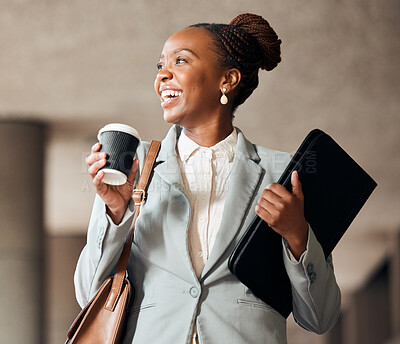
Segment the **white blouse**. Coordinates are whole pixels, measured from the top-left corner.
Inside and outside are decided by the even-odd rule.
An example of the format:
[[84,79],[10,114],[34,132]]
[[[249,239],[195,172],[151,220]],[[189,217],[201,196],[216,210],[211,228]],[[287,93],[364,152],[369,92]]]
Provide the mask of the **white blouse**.
[[211,147],[202,147],[189,138],[182,132],[177,143],[178,160],[186,192],[188,198],[192,209],[191,220],[188,232],[188,247],[190,254],[193,267],[197,276],[200,277],[203,268],[211,253],[221,222],[230,179],[237,140],[237,133],[235,128],[228,137]]

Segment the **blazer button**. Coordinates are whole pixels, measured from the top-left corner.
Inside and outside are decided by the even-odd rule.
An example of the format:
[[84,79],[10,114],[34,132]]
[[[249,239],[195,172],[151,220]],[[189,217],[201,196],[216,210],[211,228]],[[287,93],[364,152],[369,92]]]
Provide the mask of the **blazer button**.
[[310,273],[309,277],[310,279],[311,285],[316,279],[316,274],[317,273],[314,272]]
[[193,286],[193,287],[190,288],[189,293],[193,298],[197,298],[199,295],[199,290],[198,288]]

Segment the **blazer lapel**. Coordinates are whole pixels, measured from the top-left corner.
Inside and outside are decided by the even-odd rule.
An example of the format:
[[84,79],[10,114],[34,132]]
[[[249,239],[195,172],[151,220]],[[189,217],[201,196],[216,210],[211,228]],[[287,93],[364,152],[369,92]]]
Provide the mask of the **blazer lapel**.
[[[167,191],[169,195],[168,214],[164,220],[167,224],[165,231],[165,235],[169,237],[178,254],[185,263],[186,268],[182,269],[183,274],[189,273],[192,279],[196,280],[197,278],[193,269],[188,250],[186,237],[191,215],[190,203],[186,195],[183,181],[178,160],[178,156],[176,152],[176,141],[179,136],[181,128],[177,126],[173,126],[169,131],[166,137],[162,142],[160,151],[156,160],[156,166],[153,172],[168,184],[168,189]],[[163,187],[161,184],[161,191]]]
[[156,162],[157,166],[153,169],[159,176],[169,184],[175,187],[180,190],[184,193],[184,186],[178,162],[178,157],[175,149],[177,137],[179,133],[180,128],[174,125],[169,131],[166,136],[161,145],[160,151],[157,157]]
[[258,164],[260,159],[253,146],[244,136],[238,128],[238,140],[229,184],[229,188],[224,208],[223,215],[219,231],[208,261],[207,261],[202,273],[201,278],[205,277],[212,267],[224,253],[243,225],[246,215],[253,209],[250,209],[266,171]]

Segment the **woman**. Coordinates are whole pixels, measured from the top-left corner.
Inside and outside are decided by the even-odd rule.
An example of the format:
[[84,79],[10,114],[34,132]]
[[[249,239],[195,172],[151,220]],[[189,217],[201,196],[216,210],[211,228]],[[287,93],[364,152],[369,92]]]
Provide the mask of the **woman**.
[[[158,65],[158,73],[155,82],[155,90],[160,98],[165,121],[173,124],[162,144],[149,188],[147,200],[136,223],[135,234],[128,271],[136,290],[124,343],[286,343],[286,319],[256,297],[228,271],[227,263],[230,253],[256,213],[281,235],[285,266],[292,284],[294,316],[299,325],[320,334],[335,324],[340,308],[340,292],[336,283],[330,259],[325,261],[322,250],[304,216],[301,184],[296,173],[292,175],[292,194],[275,182],[290,159],[289,154],[270,150],[250,143],[239,129],[232,127],[234,109],[244,102],[257,86],[259,69],[272,70],[280,60],[280,41],[274,31],[262,17],[250,14],[243,14],[235,18],[230,25],[216,24],[199,24],[180,31],[170,37],[165,44]],[[88,231],[88,241],[80,257],[75,276],[76,294],[81,307],[87,303],[105,279],[113,273],[133,217],[133,205],[130,197],[139,167],[143,161],[149,144],[141,144],[126,185],[118,187],[110,187],[102,182],[103,172],[98,170],[106,163],[98,142],[87,159],[88,169],[97,193]]]

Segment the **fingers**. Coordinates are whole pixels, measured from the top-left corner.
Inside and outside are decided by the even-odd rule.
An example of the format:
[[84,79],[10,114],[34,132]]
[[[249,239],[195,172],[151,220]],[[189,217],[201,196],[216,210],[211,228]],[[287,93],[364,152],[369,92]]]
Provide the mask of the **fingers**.
[[288,191],[281,185],[275,183],[269,184],[262,194],[255,209],[258,216],[268,223],[269,226],[276,232],[287,239],[290,238],[297,238],[305,232],[304,230],[306,221],[304,217],[304,200],[300,181],[296,172],[291,175],[291,179],[293,192],[291,193]]
[[100,170],[102,171],[100,171],[92,177],[93,179],[93,184],[98,191],[105,185],[102,182],[102,180],[104,176],[104,171]]
[[106,164],[106,160],[107,154],[104,152],[99,152],[101,145],[100,143],[97,143],[91,147],[91,153],[86,159],[86,163],[89,167],[88,168],[88,172],[93,180],[96,176],[100,168],[101,168]]
[[275,183],[271,183],[264,189],[262,193],[259,201],[256,207],[256,212],[262,219],[268,223],[271,227],[276,225],[280,220],[282,216],[287,210],[290,206],[293,199],[293,196],[286,188],[279,184]]
[[256,212],[264,221],[269,222],[278,212],[284,208],[284,199],[278,195],[270,189],[264,189],[260,199],[256,207]]
[[284,198],[290,195],[290,193],[284,186],[277,183],[271,183],[266,186],[265,190],[269,190],[271,191],[278,196],[282,198]]
[[[92,146],[91,150],[91,154],[86,158],[86,163],[88,166],[88,174],[91,176],[93,184],[96,189],[96,192],[105,200],[103,197],[107,192],[108,196],[113,194],[109,192],[110,188],[105,184],[102,181],[104,177],[104,171],[100,169],[105,166],[107,162],[107,154],[104,152],[100,152],[101,147],[101,143],[97,143]],[[116,190],[119,189],[117,193],[130,196],[132,187],[138,171],[139,167],[139,162],[136,158],[132,164],[130,172],[127,179],[127,183],[120,187],[113,187],[112,190]],[[124,191],[125,188],[128,191]]]
[[91,153],[94,153],[99,151],[101,147],[101,144],[98,142],[94,144],[91,149]]
[[269,188],[265,188],[258,203],[255,210],[258,216],[260,216],[265,222],[270,223],[273,218],[273,214],[277,213],[277,208],[283,199],[273,191],[271,189],[273,185],[268,185]]
[[89,167],[98,161],[107,157],[107,154],[104,152],[95,152],[91,154],[86,158],[86,163]]
[[283,197],[280,196],[276,191],[277,191],[275,186],[273,185],[268,185],[263,191],[261,195],[260,201],[262,202],[263,200],[268,201],[272,205],[276,205],[282,202],[283,201]]
[[100,168],[104,167],[106,163],[106,159],[101,159],[96,161],[88,168],[88,172],[92,179],[96,178],[95,177],[98,173]]
[[[263,220],[268,223],[270,223],[272,216],[270,212],[266,209],[265,203],[263,207],[263,203],[259,201],[255,208],[255,211],[258,216]],[[267,200],[266,202],[268,202]]]

